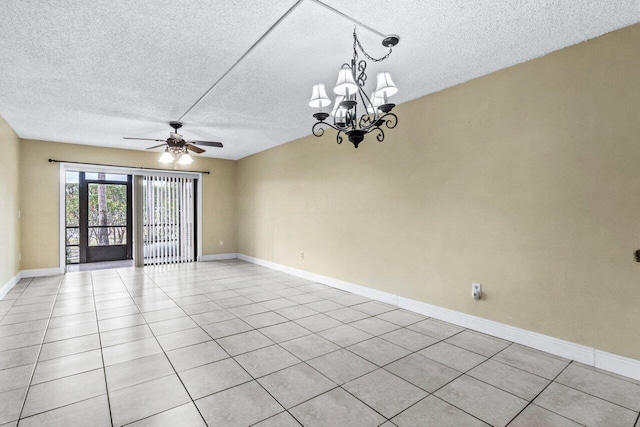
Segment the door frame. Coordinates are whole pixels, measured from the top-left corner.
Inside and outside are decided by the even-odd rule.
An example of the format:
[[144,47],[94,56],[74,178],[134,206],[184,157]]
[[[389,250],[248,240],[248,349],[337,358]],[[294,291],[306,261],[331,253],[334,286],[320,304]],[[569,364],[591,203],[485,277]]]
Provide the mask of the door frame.
[[[164,176],[174,176],[196,179],[196,236],[196,260],[200,260],[202,253],[202,190],[203,176],[202,172],[177,171],[146,169],[131,167],[101,166],[100,165],[67,163],[61,162],[59,165],[59,268],[62,273],[66,272],[66,221],[65,196],[66,172],[91,172],[115,174],[131,175],[135,183],[135,176],[153,175]],[[137,194],[136,186],[132,185],[133,196],[132,211],[135,225],[135,219],[137,215],[137,205],[135,201],[139,198]],[[136,243],[135,239],[136,233],[135,228],[132,234],[133,246],[135,249]],[[133,254],[134,266],[136,262],[137,251],[134,249]]]

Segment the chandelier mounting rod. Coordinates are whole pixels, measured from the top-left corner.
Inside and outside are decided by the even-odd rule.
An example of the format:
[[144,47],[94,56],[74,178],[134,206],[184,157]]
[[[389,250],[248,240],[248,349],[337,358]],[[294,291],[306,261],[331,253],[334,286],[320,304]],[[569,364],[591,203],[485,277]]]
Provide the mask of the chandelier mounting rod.
[[[230,73],[237,66],[289,15],[305,0],[298,0],[273,24],[225,71],[178,119],[176,121],[181,121]],[[393,35],[389,36],[382,33],[344,13],[326,4],[319,0],[309,0],[314,3],[327,9],[360,26],[384,38],[383,43],[384,45],[389,38],[398,37]]]

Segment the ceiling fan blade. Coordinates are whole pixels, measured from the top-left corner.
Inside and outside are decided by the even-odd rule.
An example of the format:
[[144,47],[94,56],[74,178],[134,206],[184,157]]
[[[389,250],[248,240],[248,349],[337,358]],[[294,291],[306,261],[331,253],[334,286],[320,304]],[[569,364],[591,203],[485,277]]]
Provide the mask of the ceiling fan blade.
[[165,146],[166,144],[167,143],[162,143],[164,144],[160,144],[152,147],[148,147],[145,149],[150,150],[148,149],[153,149]]
[[145,138],[127,137],[123,137],[123,139],[134,140],[142,140],[153,141],[162,142],[166,140],[160,139],[155,139]]
[[200,145],[207,146],[218,147],[222,148],[223,146],[224,145],[220,142],[204,141],[189,141],[190,143]]
[[185,146],[187,149],[199,154],[200,154],[207,151],[194,145],[189,143],[186,143]]

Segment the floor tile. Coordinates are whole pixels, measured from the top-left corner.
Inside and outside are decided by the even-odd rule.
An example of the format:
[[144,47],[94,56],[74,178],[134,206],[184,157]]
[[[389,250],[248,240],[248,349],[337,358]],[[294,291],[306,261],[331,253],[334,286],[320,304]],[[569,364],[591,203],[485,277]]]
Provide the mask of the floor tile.
[[310,331],[315,333],[342,325],[343,323],[326,315],[321,313],[318,314],[298,319],[294,322]]
[[201,366],[188,370],[179,373],[181,379],[188,391],[193,400],[239,385],[246,382],[252,380],[251,376],[236,362],[233,359],[229,358],[220,361]]
[[284,323],[288,321],[286,318],[274,312],[266,312],[244,317],[243,320],[255,328],[261,328],[273,325]]
[[109,347],[103,348],[103,356],[105,366],[109,366],[162,352],[161,348],[158,344],[154,337],[141,340],[134,341]]
[[425,320],[425,317],[402,309],[395,309],[397,310],[388,311],[378,315],[376,317],[381,319],[398,325],[404,327],[416,323],[420,321]]
[[117,329],[129,327],[138,325],[145,324],[145,318],[140,314],[136,314],[134,315],[126,316],[109,319],[105,320],[98,321],[100,332],[105,332]]
[[110,393],[110,399],[112,416],[114,425],[118,426],[133,422],[147,417],[188,403],[190,400],[188,395],[176,374],[168,376],[133,386]]
[[619,405],[636,412],[640,411],[640,385],[639,385],[582,367],[571,364],[560,374],[556,380],[557,382]]
[[147,323],[152,323],[184,317],[187,313],[180,308],[168,308],[168,309],[146,312],[142,314]]
[[569,361],[561,358],[515,344],[514,344],[494,356],[494,360],[501,362],[526,371],[543,377],[552,380],[568,365]]
[[189,315],[193,315],[218,310],[222,308],[219,305],[212,301],[207,300],[206,302],[201,302],[194,304],[187,305],[183,305],[179,303],[180,307]]
[[288,409],[336,387],[337,385],[305,363],[301,363],[296,365],[261,378],[257,380],[281,405]]
[[239,427],[251,425],[268,418],[284,410],[277,402],[255,381],[250,382],[195,401],[198,407],[208,425],[212,426]]
[[368,318],[364,319],[350,323],[350,327],[351,326],[366,332],[372,335],[377,336],[399,329],[400,327],[392,323],[373,317]]
[[370,317],[369,315],[349,307],[345,307],[334,311],[326,312],[325,314],[334,319],[344,323],[348,323],[364,319]]
[[372,301],[371,299],[359,295],[351,294],[344,294],[346,295],[341,295],[330,299],[339,303],[346,306],[351,306],[362,303]]
[[255,427],[300,427],[300,424],[287,412],[282,412],[274,416],[258,423],[253,425]]
[[[480,427],[487,426],[487,424],[476,418],[453,406],[432,395],[431,395],[416,404],[392,419],[392,422],[399,427],[458,427],[462,426],[469,427]],[[535,423],[529,426],[534,427]]]
[[100,349],[90,351],[44,361],[38,361],[32,380],[32,384],[36,384],[93,370],[98,369],[103,367],[101,350]]
[[492,385],[526,400],[531,401],[548,385],[550,381],[543,378],[495,361],[490,359],[470,370],[467,374],[470,376]]
[[167,352],[167,355],[175,369],[178,372],[221,360],[230,357],[215,341],[208,341],[206,342],[182,348]]
[[27,347],[40,344],[44,335],[44,331],[35,331],[37,332],[32,332],[13,335],[7,337],[3,337],[0,341],[0,352],[20,348]]
[[377,369],[377,366],[347,350],[341,349],[307,361],[308,364],[326,376],[337,384],[341,385],[345,383]]
[[217,339],[236,334],[252,330],[253,328],[245,322],[237,317],[233,319],[219,322],[203,326],[202,327],[213,339]]
[[99,310],[97,312],[97,318],[101,321],[115,318],[140,314],[140,312],[137,306],[124,306],[126,307],[121,307],[109,309]]
[[383,417],[354,397],[342,389],[338,388],[321,395],[290,410],[293,416],[298,420],[306,427],[336,426],[351,427],[368,427],[378,426],[386,420]]
[[524,409],[509,425],[509,427],[529,427],[533,426],[548,427],[579,427],[581,424],[576,423],[553,412],[547,410],[536,405],[531,404]]
[[288,321],[288,322],[266,327],[260,329],[260,332],[275,342],[278,343],[290,340],[311,334],[311,332],[294,322]]
[[379,366],[383,366],[407,355],[411,352],[410,351],[376,337],[366,341],[361,342],[347,348],[349,350],[374,363]]
[[31,386],[28,393],[25,403],[22,416],[26,417],[60,407],[83,400],[98,396],[106,393],[106,387],[103,369],[98,369],[93,371],[83,373]]
[[109,366],[105,369],[108,389],[110,393],[114,391],[173,374],[174,371],[166,356],[162,353],[157,354]]
[[343,385],[343,388],[377,411],[387,418],[391,418],[415,403],[427,396],[427,393],[420,389],[383,369],[379,369]]
[[200,326],[195,328],[189,329],[158,336],[157,339],[164,351],[170,351],[175,349],[192,345],[211,340],[212,339]]
[[266,312],[268,311],[265,307],[258,303],[244,305],[228,308],[228,312],[238,317],[244,318],[244,317],[260,313]]
[[187,317],[182,317],[173,319],[161,321],[149,324],[149,326],[154,334],[157,336],[171,333],[188,329],[194,328],[198,326],[191,318]]
[[298,304],[306,304],[323,300],[324,299],[320,297],[309,293],[303,293],[301,294],[293,295],[287,298],[290,300]]
[[100,339],[98,334],[93,334],[44,344],[41,351],[39,360],[42,361],[74,354],[97,349],[100,349]]
[[8,423],[18,419],[22,406],[23,400],[27,390],[26,386],[25,388],[11,390],[6,392],[0,393],[0,424]]
[[197,314],[190,317],[199,325],[202,326],[213,324],[224,321],[231,320],[236,318],[236,316],[226,310],[218,310],[199,314]]
[[462,332],[465,329],[448,323],[429,318],[409,326],[409,329],[416,331],[440,340],[448,338],[458,333]]
[[75,427],[83,427],[87,426],[104,427],[111,427],[111,416],[109,410],[107,395],[104,394],[99,396],[69,405],[26,418],[20,419],[20,427],[27,427],[56,426]]
[[317,335],[308,335],[303,337],[281,343],[281,346],[302,360],[308,360],[339,349],[339,347],[331,342]]
[[424,335],[406,328],[402,328],[382,335],[379,337],[385,340],[415,352],[438,342],[437,339]]
[[397,307],[380,302],[376,301],[371,301],[352,306],[353,309],[360,311],[367,314],[371,316],[376,316],[388,312],[395,310]]
[[342,347],[347,347],[360,342],[373,338],[373,335],[356,328],[350,325],[341,324],[340,326],[317,333],[321,336],[329,340]]
[[59,328],[60,327],[71,326],[84,323],[96,323],[97,319],[95,312],[88,312],[86,313],[76,314],[67,316],[52,318],[49,322],[49,329]]
[[2,326],[0,326],[0,338],[6,337],[14,335],[32,332],[43,331],[47,328],[47,319],[41,319],[37,320],[13,324]]
[[593,396],[557,383],[551,383],[534,401],[535,404],[579,423],[592,426],[620,426],[633,425],[637,418],[637,413]]
[[466,375],[464,375],[435,392],[435,396],[494,426],[504,426],[516,416],[528,403],[524,400]]
[[193,403],[188,403],[177,407],[140,420],[128,425],[130,427],[172,427],[176,426],[185,427],[207,427],[202,417]]
[[444,342],[440,342],[420,351],[419,354],[446,365],[461,372],[465,372],[470,369],[485,361],[485,357],[480,355]]
[[301,318],[311,316],[319,313],[317,311],[305,306],[298,305],[277,310],[276,313],[280,314],[290,320],[296,320]]
[[101,333],[100,338],[103,347],[107,347],[147,338],[154,337],[150,329],[147,325],[138,325],[132,327],[113,330]]
[[511,344],[510,342],[495,338],[479,333],[472,331],[466,330],[458,334],[447,339],[446,342],[482,355],[486,357],[491,357]]
[[299,304],[286,298],[279,298],[271,300],[262,302],[261,305],[268,309],[273,311],[284,308],[293,306]]
[[222,347],[232,356],[244,353],[274,344],[275,343],[259,332],[254,330],[222,338],[217,340],[218,344]]
[[29,386],[29,384],[33,370],[33,364],[27,364],[29,365],[24,365],[7,369],[0,370],[0,393]]
[[305,304],[305,306],[320,313],[324,313],[325,312],[343,308],[344,306],[333,301],[329,300],[321,300]]
[[461,375],[460,372],[418,354],[411,354],[386,366],[385,369],[413,384],[429,392],[433,392]]
[[255,378],[258,378],[276,371],[280,370],[301,362],[299,359],[278,345],[273,345],[267,347],[243,354],[235,357],[236,361]]

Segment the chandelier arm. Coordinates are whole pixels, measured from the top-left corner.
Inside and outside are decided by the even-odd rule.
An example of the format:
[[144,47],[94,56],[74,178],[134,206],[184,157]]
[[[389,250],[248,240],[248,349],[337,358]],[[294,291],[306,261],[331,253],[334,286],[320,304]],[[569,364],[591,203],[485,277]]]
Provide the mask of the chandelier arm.
[[319,121],[314,124],[312,128],[312,132],[314,136],[319,137],[323,135],[325,130],[319,125],[325,125],[330,127],[338,131],[338,132],[342,132],[343,131],[339,128],[329,123],[323,121]]
[[379,127],[378,127],[374,130],[378,132],[376,136],[376,138],[379,142],[383,142],[385,138],[385,135],[383,130]]
[[340,130],[339,130],[336,136],[336,140],[337,144],[341,144],[343,142],[343,138],[341,134],[344,132]]
[[385,125],[388,129],[392,129],[396,127],[398,120],[397,116],[393,113],[389,112],[384,115],[379,120],[383,120]]

